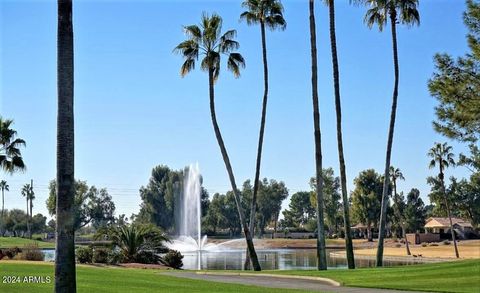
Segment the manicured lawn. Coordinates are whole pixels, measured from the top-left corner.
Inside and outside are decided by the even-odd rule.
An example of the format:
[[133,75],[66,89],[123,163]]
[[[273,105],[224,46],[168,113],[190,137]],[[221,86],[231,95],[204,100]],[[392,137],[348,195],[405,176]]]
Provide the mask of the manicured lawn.
[[[247,293],[260,292],[265,293],[298,292],[303,292],[305,291],[274,289],[263,288],[251,286],[245,286],[234,284],[228,284],[195,280],[165,276],[160,273],[163,271],[147,269],[131,269],[111,267],[108,268],[100,267],[77,265],[77,292],[115,293],[122,292],[134,293],[153,292],[170,292],[174,293],[195,292],[238,292]],[[3,284],[3,276],[41,276],[45,277],[49,276],[53,282],[53,263],[10,261],[0,261],[0,292],[4,293],[11,292],[52,292],[53,288],[53,283],[48,284],[30,284],[26,283],[14,284]]]
[[324,277],[333,279],[346,286],[377,288],[396,289],[424,291],[453,292],[480,292],[480,260],[466,260],[464,261],[458,261],[442,263],[415,265],[395,267],[358,269],[354,270],[331,270],[322,272],[316,271],[265,271],[269,273]]
[[17,237],[0,237],[0,248],[11,248],[16,246],[20,248],[22,248],[25,244],[36,243],[37,243],[40,248],[52,248],[56,247],[54,242],[49,242],[33,240]]

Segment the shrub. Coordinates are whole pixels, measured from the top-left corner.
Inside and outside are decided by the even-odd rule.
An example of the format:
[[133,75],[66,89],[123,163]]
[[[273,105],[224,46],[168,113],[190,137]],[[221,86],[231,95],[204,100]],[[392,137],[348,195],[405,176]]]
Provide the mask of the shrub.
[[430,246],[438,246],[438,243],[430,243]]
[[160,260],[160,258],[157,254],[152,251],[144,250],[142,250],[136,254],[134,258],[134,261],[139,263],[146,264],[158,264]]
[[424,242],[420,245],[423,247],[427,247],[427,243]]
[[183,266],[183,262],[182,260],[184,256],[178,251],[174,250],[170,250],[169,252],[162,257],[161,262],[167,266],[171,267],[175,269],[179,269]]
[[81,263],[92,263],[93,253],[92,248],[90,247],[84,246],[76,249],[76,257],[78,262]]
[[23,260],[38,261],[43,261],[45,256],[41,249],[39,248],[37,243],[33,243],[33,244],[25,244],[20,255],[19,254],[19,258]]
[[398,243],[394,245],[396,246],[395,247],[399,248],[399,247],[403,246],[399,243]]
[[443,243],[445,245],[450,245],[450,241],[448,240],[444,240]]
[[37,237],[33,240],[39,241],[43,241],[44,240],[40,237]]
[[108,252],[107,260],[108,264],[117,264],[123,262],[124,260],[123,254],[121,252],[114,249],[113,249]]
[[23,251],[21,249],[17,247],[13,247],[13,248],[4,249],[2,253],[10,259],[12,259],[19,253]]
[[95,263],[108,263],[108,259],[109,249],[105,248],[95,248],[93,252],[93,256],[92,261]]

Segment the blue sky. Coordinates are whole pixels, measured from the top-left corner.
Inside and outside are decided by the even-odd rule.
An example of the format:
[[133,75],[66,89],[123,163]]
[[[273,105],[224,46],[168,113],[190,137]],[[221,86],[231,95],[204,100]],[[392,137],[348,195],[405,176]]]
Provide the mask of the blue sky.
[[[216,87],[217,114],[239,186],[245,180],[253,177],[262,97],[262,70],[259,27],[239,23],[240,1],[83,1],[74,2],[75,74],[76,177],[96,186],[108,188],[117,206],[117,214],[138,212],[140,186],[147,184],[152,167],[163,163],[177,170],[193,162],[199,163],[206,187],[211,193],[228,191],[229,184],[211,124],[208,102],[208,82],[206,73],[197,70],[182,79],[178,73],[183,60],[171,50],[184,39],[181,25],[198,24],[202,12],[216,12],[222,16],[224,29],[237,28],[241,51],[248,65],[238,80],[224,68]],[[46,214],[45,201],[48,195],[48,182],[55,177],[56,125],[56,3],[52,1],[24,1],[0,0],[0,112],[3,117],[13,118],[19,135],[27,141],[28,146],[23,152],[28,169],[24,174],[2,175],[12,186],[6,201],[7,208],[23,208],[24,201],[20,194],[20,187],[34,178],[36,189],[34,211]],[[308,182],[314,171],[314,162],[308,19],[308,1],[284,0],[287,31],[266,33],[270,74],[270,92],[261,176],[284,181],[291,193],[309,189]],[[466,4],[459,0],[422,0],[420,7],[422,26],[411,28],[399,27],[398,34],[401,79],[392,163],[403,171],[407,181],[399,182],[399,191],[417,187],[426,201],[429,188],[425,178],[434,173],[428,169],[427,151],[435,141],[446,141],[432,130],[435,100],[430,96],[426,85],[433,72],[433,54],[445,51],[456,56],[467,52],[462,14]],[[369,30],[362,22],[365,8],[350,6],[347,1],[337,1],[337,32],[341,80],[344,142],[349,190],[353,187],[353,179],[362,169],[373,168],[380,172],[383,168],[393,80],[393,67],[390,31]],[[324,165],[338,168],[327,8],[318,0],[316,11],[319,65],[319,88]],[[450,175],[460,177],[468,175],[463,168],[449,170]],[[452,142],[456,152],[465,151],[464,147]]]

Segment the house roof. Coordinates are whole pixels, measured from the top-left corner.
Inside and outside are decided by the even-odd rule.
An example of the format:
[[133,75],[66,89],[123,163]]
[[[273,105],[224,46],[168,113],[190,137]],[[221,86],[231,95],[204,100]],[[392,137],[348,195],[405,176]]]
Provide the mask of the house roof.
[[[450,227],[450,223],[448,218],[446,217],[431,217],[426,220],[425,228],[446,228]],[[458,225],[464,227],[472,227],[471,223],[462,219],[458,218],[452,218],[452,224],[454,225]]]

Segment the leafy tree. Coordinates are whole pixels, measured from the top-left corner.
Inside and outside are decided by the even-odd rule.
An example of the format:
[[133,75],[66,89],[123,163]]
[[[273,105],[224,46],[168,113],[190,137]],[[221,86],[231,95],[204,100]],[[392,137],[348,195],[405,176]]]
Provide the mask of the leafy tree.
[[311,195],[310,192],[301,191],[292,195],[291,200],[290,198],[289,208],[283,211],[284,218],[283,225],[286,227],[293,227],[298,228],[303,227],[307,224],[309,220],[314,219],[316,213],[315,208],[312,204],[310,199]]
[[397,43],[397,24],[403,24],[409,26],[420,25],[420,17],[417,8],[419,4],[419,0],[359,0],[358,2],[365,4],[368,8],[364,21],[370,29],[376,24],[381,32],[385,25],[390,21],[392,40],[394,68],[394,85],[388,137],[386,155],[384,174],[385,179],[383,188],[379,234],[376,265],[383,266],[383,254],[386,225],[387,207],[388,203],[389,175],[390,164],[394,133],[398,95],[399,79],[399,65]]
[[417,232],[423,228],[425,224],[426,215],[426,211],[424,203],[420,196],[420,191],[414,187],[407,195],[407,201],[404,212],[404,216],[406,224],[405,229],[410,232]]
[[245,66],[245,61],[241,54],[233,51],[239,49],[239,43],[234,40],[236,34],[236,30],[230,30],[221,35],[222,23],[222,18],[216,14],[209,15],[204,12],[200,25],[191,25],[184,28],[188,39],[180,43],[173,51],[181,54],[185,60],[181,68],[181,75],[184,76],[194,69],[196,61],[202,54],[201,69],[208,72],[209,82],[210,109],[212,122],[215,134],[227,171],[234,195],[240,222],[244,232],[247,245],[254,270],[260,271],[261,269],[255,250],[251,233],[246,220],[244,210],[241,206],[240,194],[236,184],[232,166],[218,125],[215,109],[215,104],[214,85],[218,78],[220,71],[221,58],[222,54],[228,56],[227,66],[228,70],[232,71],[235,77],[240,77],[240,68]]
[[5,222],[5,229],[6,231],[10,231],[12,232],[14,237],[23,236],[25,236],[27,232],[27,216],[25,212],[19,209],[13,209],[9,211],[5,211],[6,215]]
[[347,264],[349,269],[354,269],[355,265],[353,249],[352,237],[350,229],[350,216],[347,186],[346,171],[343,147],[342,120],[340,86],[339,66],[337,50],[336,32],[335,25],[335,4],[334,0],[325,0],[324,2],[328,5],[329,11],[329,23],[330,41],[332,61],[334,88],[335,99],[336,119],[337,143],[339,159],[340,173],[340,179],[343,205],[345,237]]
[[435,111],[437,119],[433,123],[434,129],[445,136],[462,142],[475,143],[480,139],[480,38],[480,2],[473,0],[467,0],[467,10],[464,14],[464,22],[468,29],[467,39],[470,52],[464,56],[460,57],[455,60],[451,55],[445,54],[436,54],[434,58],[436,71],[428,83],[429,90],[431,94],[438,102]]
[[438,166],[439,170],[438,178],[440,185],[441,190],[444,196],[444,201],[446,209],[450,224],[450,229],[452,237],[454,244],[455,254],[458,259],[459,255],[456,242],[451,216],[451,211],[449,203],[448,195],[445,187],[444,178],[444,170],[450,166],[455,166],[454,156],[452,152],[452,147],[445,143],[435,143],[434,147],[429,150],[428,155],[431,159],[429,166],[429,168],[433,168]]
[[255,215],[257,219],[257,227],[260,233],[260,237],[263,237],[267,223],[273,222],[276,226],[281,208],[281,204],[288,196],[288,190],[286,187],[284,182],[271,179],[264,178],[260,186],[258,198],[258,211]]
[[19,171],[24,171],[26,167],[22,157],[20,148],[27,146],[23,139],[17,137],[17,131],[11,128],[13,124],[13,120],[3,119],[0,115],[0,167],[7,173],[12,174]]
[[239,223],[238,214],[236,211],[236,205],[234,195],[230,190],[227,194],[223,194],[215,193],[213,196],[206,216],[205,221],[212,231],[216,233],[218,229],[228,229],[231,237],[239,234]]
[[58,0],[57,29],[57,91],[58,95],[57,128],[57,173],[56,179],[58,184],[57,189],[57,207],[56,211],[57,225],[55,273],[55,282],[54,289],[55,293],[66,292],[76,293],[75,246],[74,242],[75,234],[75,221],[73,220],[75,208],[74,145],[74,58],[72,8],[72,0]]
[[[94,186],[89,187],[85,181],[76,180],[74,184],[75,194],[75,199],[73,207],[73,217],[74,229],[77,230],[91,223],[96,228],[112,223],[114,221],[115,205],[112,200],[112,197],[110,196],[105,188],[98,189]],[[49,196],[46,203],[49,214],[53,216],[56,215],[56,180],[52,180],[49,185]]]
[[[265,128],[267,104],[268,100],[268,90],[269,86],[268,75],[267,52],[266,41],[266,27],[272,30],[279,29],[284,30],[286,27],[286,22],[283,16],[283,7],[280,1],[276,0],[246,0],[242,3],[242,7],[248,9],[240,15],[240,19],[246,21],[248,25],[260,24],[261,37],[262,43],[263,70],[264,72],[264,92],[262,106],[262,110],[257,151],[256,166],[253,192],[250,211],[250,215],[249,227],[252,234],[255,234],[255,220],[256,202],[260,181],[260,170],[262,154],[264,132]],[[249,269],[249,256],[247,251],[247,255],[245,265],[245,269]]]
[[39,213],[39,214],[34,215],[31,220],[31,230],[32,234],[39,233],[41,233],[45,231],[47,226],[46,225],[46,217]]
[[[322,177],[323,181],[324,207],[324,215],[329,232],[329,234],[337,233],[339,224],[342,220],[342,206],[340,202],[341,197],[340,192],[340,178],[334,176],[334,172],[332,168],[323,169]],[[311,192],[311,201],[312,205],[316,208],[316,192]],[[310,185],[313,191],[316,185],[316,178],[312,177],[310,181]]]
[[376,226],[378,222],[381,210],[381,205],[383,182],[383,176],[380,175],[372,169],[362,171],[354,181],[355,187],[351,194],[352,202],[352,217],[358,222],[367,226],[368,241],[373,241],[372,226]]

